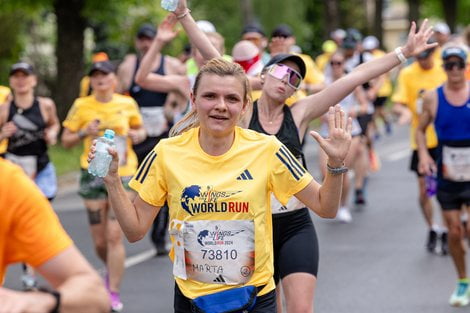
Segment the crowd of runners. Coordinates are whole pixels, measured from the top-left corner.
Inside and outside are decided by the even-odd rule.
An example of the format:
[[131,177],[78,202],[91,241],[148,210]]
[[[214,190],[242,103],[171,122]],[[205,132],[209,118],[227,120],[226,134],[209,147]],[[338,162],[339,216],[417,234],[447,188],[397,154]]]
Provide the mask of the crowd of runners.
[[[125,258],[123,235],[131,242],[141,240],[149,231],[158,255],[171,255],[175,280],[174,312],[281,312],[284,306],[288,313],[313,311],[319,257],[318,240],[309,212],[344,223],[353,223],[350,207],[367,205],[367,177],[381,167],[373,143],[393,133],[393,123],[410,124],[411,170],[417,174],[418,204],[425,221],[428,252],[452,256],[459,281],[449,301],[452,306],[464,306],[470,303],[470,282],[466,275],[464,238],[470,231],[465,219],[470,202],[470,68],[467,64],[470,29],[462,35],[452,34],[446,24],[413,24],[403,45],[386,53],[375,36],[363,36],[357,29],[335,30],[322,46],[322,53],[315,58],[301,52],[291,28],[281,23],[268,36],[260,24],[246,24],[230,55],[225,53],[224,38],[209,21],[195,21],[185,1],[181,0],[175,12],[169,14],[157,27],[144,23],[135,35],[135,52],[122,60],[109,60],[106,54],[98,51],[65,120],[60,124],[53,100],[36,95],[37,73],[33,65],[23,60],[10,66],[9,87],[0,86],[0,216],[9,216],[0,220],[0,280],[7,264],[23,261],[25,293],[0,287],[0,312],[26,312],[32,300],[41,302],[41,312],[121,312],[124,306],[120,294]],[[48,147],[57,143],[60,134],[60,142],[66,149],[81,144],[79,193],[83,201],[96,254],[106,267],[101,282],[61,227],[50,206],[58,190],[55,168],[48,155]],[[87,173],[88,164],[95,156],[95,141],[107,128],[114,130],[116,146],[109,151],[113,158],[108,175],[103,179]],[[309,134],[319,145],[318,166],[322,178],[318,182],[308,173],[302,144]],[[177,36],[179,23],[191,42],[179,56],[164,55],[161,50]],[[442,210],[443,224],[439,226],[431,199],[435,193]],[[37,287],[36,271],[50,282],[53,290]],[[24,197],[12,198],[13,189],[25,189]],[[213,239],[230,232],[230,241]],[[33,223],[51,226],[47,233]]]

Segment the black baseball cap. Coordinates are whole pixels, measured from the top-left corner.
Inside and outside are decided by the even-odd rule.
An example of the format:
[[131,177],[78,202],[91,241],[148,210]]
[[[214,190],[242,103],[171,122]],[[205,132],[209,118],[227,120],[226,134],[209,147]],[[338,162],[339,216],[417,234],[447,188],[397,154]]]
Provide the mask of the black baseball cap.
[[93,64],[88,73],[89,76],[91,76],[94,72],[99,71],[103,73],[108,74],[112,72],[115,72],[115,66],[109,61],[103,61],[94,63]]
[[344,49],[354,49],[357,47],[358,41],[352,36],[347,35],[343,40],[341,44],[341,47]]
[[156,35],[157,32],[155,27],[151,24],[148,23],[141,25],[136,35],[137,38],[148,38],[153,39]]
[[274,29],[271,35],[271,37],[285,37],[283,38],[291,37],[293,36],[293,32],[290,26],[289,26],[285,24],[280,24]]
[[245,26],[242,31],[242,35],[246,33],[257,33],[263,35],[261,36],[265,36],[265,33],[261,25],[257,23],[250,23]]
[[291,61],[295,63],[298,67],[300,71],[302,78],[304,78],[306,73],[306,66],[304,62],[300,56],[292,54],[278,54],[273,57],[270,60],[264,67],[264,69],[274,64],[282,63],[284,61]]
[[12,66],[10,69],[9,76],[11,76],[15,73],[19,71],[20,71],[28,75],[30,75],[34,74],[34,70],[33,66],[25,62],[20,62],[12,65]]

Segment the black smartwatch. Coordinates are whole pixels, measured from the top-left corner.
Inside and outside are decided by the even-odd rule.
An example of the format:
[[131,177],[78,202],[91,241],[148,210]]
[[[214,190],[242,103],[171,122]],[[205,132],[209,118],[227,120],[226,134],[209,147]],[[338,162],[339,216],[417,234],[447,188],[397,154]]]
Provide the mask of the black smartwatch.
[[59,292],[55,290],[50,289],[46,287],[39,287],[38,290],[40,292],[47,293],[51,295],[55,298],[56,302],[54,307],[53,308],[50,312],[51,313],[59,313],[59,309],[61,302],[61,296]]

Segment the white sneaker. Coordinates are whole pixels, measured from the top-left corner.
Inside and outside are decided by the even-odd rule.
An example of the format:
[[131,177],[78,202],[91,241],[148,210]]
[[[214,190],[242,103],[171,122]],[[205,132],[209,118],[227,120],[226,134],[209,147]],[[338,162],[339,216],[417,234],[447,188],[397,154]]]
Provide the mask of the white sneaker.
[[470,291],[469,284],[465,282],[459,282],[455,290],[451,296],[449,300],[449,303],[451,306],[455,306],[459,307],[468,305],[470,301],[469,297],[470,295]]
[[337,213],[336,218],[339,221],[344,223],[348,223],[352,222],[352,217],[350,211],[347,207],[340,207]]

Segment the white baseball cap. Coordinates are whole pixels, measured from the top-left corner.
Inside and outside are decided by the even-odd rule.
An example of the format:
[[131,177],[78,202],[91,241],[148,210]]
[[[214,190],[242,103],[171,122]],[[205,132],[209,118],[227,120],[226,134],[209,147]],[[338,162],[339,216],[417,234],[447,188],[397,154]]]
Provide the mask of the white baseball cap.
[[435,25],[434,25],[433,29],[436,33],[437,32],[447,35],[450,34],[450,30],[449,26],[445,23],[444,22],[440,22]]

